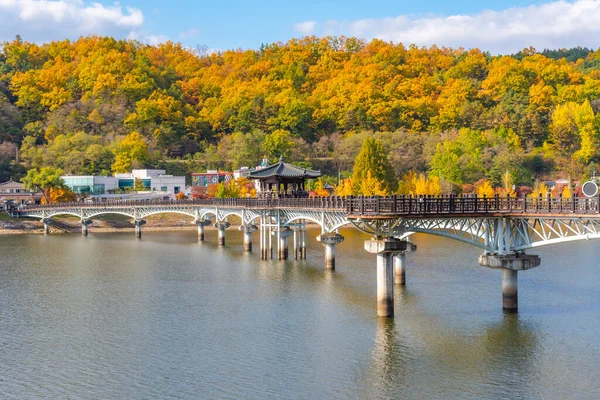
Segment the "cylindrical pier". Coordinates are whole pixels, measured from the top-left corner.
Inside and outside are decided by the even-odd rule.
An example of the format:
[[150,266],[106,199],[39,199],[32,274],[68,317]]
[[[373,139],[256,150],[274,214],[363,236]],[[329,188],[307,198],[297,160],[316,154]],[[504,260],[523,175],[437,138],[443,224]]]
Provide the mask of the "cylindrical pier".
[[394,268],[395,272],[394,277],[394,283],[397,285],[402,286],[406,284],[406,254],[402,252],[394,254]]
[[50,225],[48,221],[44,220],[43,223],[43,231],[44,235],[48,235],[50,232]]
[[329,270],[335,269],[335,262],[336,253],[335,246],[340,243],[344,242],[344,237],[336,233],[331,233],[327,234],[322,234],[316,239],[321,242],[325,249],[325,268]]
[[302,259],[306,259],[307,255],[307,238],[305,225],[303,224],[299,233],[300,233],[300,239],[299,237],[300,243],[299,248],[300,254],[300,258]]
[[143,225],[147,222],[143,220],[136,220],[135,222],[134,220],[135,226],[135,234],[136,238],[141,239],[142,237],[142,225]]
[[376,238],[364,241],[364,247],[366,251],[377,255],[377,315],[381,317],[393,317],[394,313],[394,254],[402,252],[406,252],[409,246],[409,242],[393,238],[380,239]]
[[518,312],[518,271],[523,271],[538,267],[542,261],[538,255],[529,255],[520,253],[516,254],[489,254],[485,253],[479,256],[479,265],[487,267],[502,270],[502,306],[505,311]]
[[331,270],[335,269],[335,245],[333,244],[324,244],[325,252],[325,269],[329,269]]
[[252,233],[250,232],[244,232],[243,237],[243,243],[244,251],[248,252],[252,252]]
[[518,311],[518,271],[510,269],[504,268],[502,270],[502,300],[503,310],[510,311]]
[[278,252],[278,256],[280,260],[287,260],[288,258],[288,237],[283,235],[280,235],[279,240]]
[[227,222],[226,221],[222,222],[219,222],[215,224],[216,229],[217,227],[218,233],[218,244],[222,246],[225,245],[225,230],[231,225]]
[[381,317],[394,317],[394,271],[393,254],[387,252],[377,253],[377,315]]
[[[253,251],[252,250],[252,233],[256,231],[257,227],[254,225],[242,225],[238,228],[243,232],[243,243],[244,251],[249,252]],[[262,244],[261,242],[261,246],[262,248]]]
[[299,246],[298,245],[298,233],[297,226],[294,226],[293,231],[293,243],[294,259],[298,259]]
[[81,224],[82,236],[87,237],[88,235],[88,224],[91,222],[83,220],[82,219]]
[[194,221],[197,225],[198,231],[198,241],[200,242],[205,240],[205,227],[211,224],[211,221],[207,219],[201,219]]

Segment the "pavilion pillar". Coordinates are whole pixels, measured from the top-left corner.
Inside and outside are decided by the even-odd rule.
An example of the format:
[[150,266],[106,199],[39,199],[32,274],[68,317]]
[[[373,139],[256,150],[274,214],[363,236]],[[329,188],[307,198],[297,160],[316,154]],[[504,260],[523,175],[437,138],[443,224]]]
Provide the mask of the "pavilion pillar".
[[218,230],[218,244],[222,246],[225,245],[225,230],[231,225],[226,221],[222,221],[224,222],[218,222],[214,225]]
[[320,241],[323,245],[325,249],[325,269],[331,270],[335,270],[335,258],[336,254],[335,249],[336,244],[338,244],[344,241],[344,237],[336,233],[331,233],[327,234],[323,234],[317,237],[317,241]]
[[246,225],[242,225],[238,228],[243,232],[243,243],[244,251],[248,252],[252,252],[252,233],[256,231],[257,229],[258,228],[254,225],[250,224]]
[[205,219],[199,219],[194,222],[197,224],[198,232],[198,241],[204,241],[205,237],[205,227],[210,225],[212,221]]

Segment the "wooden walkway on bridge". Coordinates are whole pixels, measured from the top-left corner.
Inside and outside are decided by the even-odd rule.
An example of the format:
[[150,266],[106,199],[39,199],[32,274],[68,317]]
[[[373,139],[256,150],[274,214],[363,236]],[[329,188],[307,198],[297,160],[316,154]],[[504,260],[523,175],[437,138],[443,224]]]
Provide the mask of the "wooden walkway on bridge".
[[483,215],[492,216],[505,216],[544,215],[548,216],[583,215],[589,217],[594,214],[600,214],[600,197],[584,198],[574,196],[569,198],[539,197],[505,197],[452,196],[414,196],[395,195],[384,197],[376,196],[372,197],[358,196],[340,197],[336,196],[305,198],[271,198],[267,199],[253,198],[236,198],[177,200],[148,200],[61,203],[27,206],[23,211],[64,208],[94,208],[168,206],[206,206],[257,209],[294,209],[342,211],[350,218],[368,217],[373,218],[381,217],[385,218],[396,217],[426,217],[450,215],[454,217]]

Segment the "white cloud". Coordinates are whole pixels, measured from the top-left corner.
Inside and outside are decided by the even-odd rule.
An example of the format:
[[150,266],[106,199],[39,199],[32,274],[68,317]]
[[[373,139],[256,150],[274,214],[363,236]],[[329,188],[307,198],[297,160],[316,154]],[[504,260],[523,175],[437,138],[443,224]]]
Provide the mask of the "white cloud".
[[294,30],[295,30],[305,35],[310,35],[313,33],[317,23],[316,21],[305,21],[300,23],[294,24]]
[[200,33],[200,29],[195,27],[194,27],[179,33],[179,36],[181,40],[191,39],[192,38],[196,36]]
[[303,26],[308,22],[294,25],[295,29],[306,34],[300,28],[304,27],[312,33],[316,31],[322,34],[331,34],[372,38],[379,38],[390,41],[427,46],[431,45],[469,48],[476,47],[496,53],[513,53],[531,45],[539,49],[548,48],[552,49],[577,46],[600,47],[600,0],[586,0],[564,1],[560,0],[539,5],[511,8],[500,11],[485,10],[474,14],[445,16],[435,15],[401,15],[394,17],[345,21],[330,20],[322,23]]
[[120,38],[134,35],[140,36],[138,31],[143,27],[144,17],[141,10],[129,7],[124,8],[117,3],[112,6],[107,6],[97,3],[87,3],[81,0],[0,0],[0,41],[13,39],[17,35],[21,35],[24,40],[36,42],[45,42],[53,40],[61,40],[66,38],[75,39],[83,35],[107,35]]

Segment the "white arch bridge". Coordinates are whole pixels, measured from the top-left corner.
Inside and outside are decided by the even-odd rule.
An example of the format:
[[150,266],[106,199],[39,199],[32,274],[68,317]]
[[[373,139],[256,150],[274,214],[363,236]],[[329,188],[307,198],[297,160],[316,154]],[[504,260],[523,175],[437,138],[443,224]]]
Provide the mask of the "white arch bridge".
[[260,234],[260,251],[262,259],[272,257],[276,246],[279,259],[288,259],[288,238],[292,238],[294,258],[306,258],[306,223],[311,222],[320,226],[321,234],[317,239],[325,246],[325,267],[335,269],[335,245],[344,240],[337,230],[344,226],[351,226],[374,237],[365,242],[365,250],[377,254],[378,316],[393,316],[393,287],[405,283],[406,254],[417,249],[409,240],[410,235],[418,232],[446,237],[481,248],[483,252],[479,259],[480,265],[502,269],[503,309],[515,311],[518,307],[517,272],[540,266],[539,256],[524,254],[528,249],[556,243],[600,238],[600,198],[560,198],[542,197],[534,198],[454,196],[428,197],[397,196],[381,197],[331,197],[317,198],[244,199],[224,199],[177,201],[147,201],[84,203],[71,203],[30,207],[14,212],[16,216],[38,218],[44,222],[44,232],[48,233],[53,217],[61,215],[71,215],[81,219],[82,234],[87,235],[89,225],[94,218],[104,215],[119,214],[132,218],[136,227],[136,236],[140,239],[145,218],[155,214],[174,213],[190,216],[198,227],[199,240],[204,240],[204,227],[213,224],[217,227],[219,244],[225,244],[226,229],[231,225],[228,219],[234,216],[241,222],[240,228],[244,233],[244,249],[252,252],[252,233],[258,230]]

